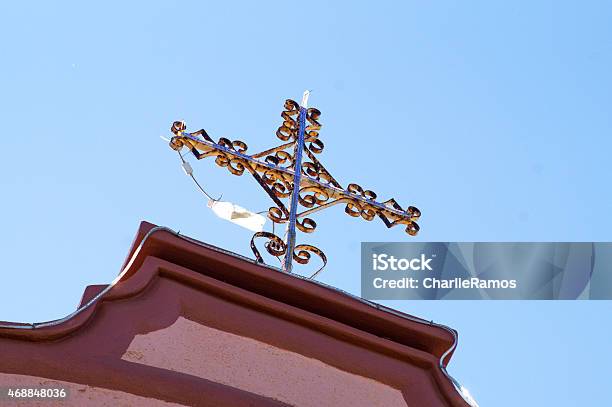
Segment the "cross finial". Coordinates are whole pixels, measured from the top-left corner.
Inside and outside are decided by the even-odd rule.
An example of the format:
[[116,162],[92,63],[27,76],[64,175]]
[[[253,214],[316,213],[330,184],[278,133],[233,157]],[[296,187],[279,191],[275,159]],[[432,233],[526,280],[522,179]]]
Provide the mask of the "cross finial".
[[[198,160],[213,156],[217,165],[227,168],[234,175],[242,175],[246,172],[251,174],[272,200],[275,206],[270,207],[267,216],[274,224],[287,224],[286,239],[265,231],[255,233],[251,240],[251,247],[258,262],[264,261],[255,243],[258,238],[268,239],[265,246],[267,252],[281,260],[285,272],[292,272],[292,261],[302,264],[308,263],[312,253],[320,257],[323,264],[311,277],[315,277],[325,266],[327,258],[321,250],[311,245],[305,244],[296,245],[296,229],[305,233],[313,233],[317,224],[310,216],[317,212],[339,204],[345,205],[345,211],[348,215],[370,221],[378,216],[388,228],[401,224],[405,226],[405,232],[414,237],[419,230],[417,222],[421,212],[413,205],[404,210],[393,198],[383,202],[376,201],[377,195],[372,191],[353,183],[344,188],[315,157],[323,151],[324,145],[319,138],[320,122],[320,110],[307,107],[310,91],[305,90],[300,106],[294,100],[286,100],[284,110],[281,114],[283,121],[276,133],[282,144],[255,154],[247,154],[247,144],[241,141],[222,138],[215,142],[203,129],[189,134],[183,121],[175,122],[171,129],[174,135],[170,141],[170,147],[178,151],[186,146]],[[289,199],[289,209],[283,201]]]

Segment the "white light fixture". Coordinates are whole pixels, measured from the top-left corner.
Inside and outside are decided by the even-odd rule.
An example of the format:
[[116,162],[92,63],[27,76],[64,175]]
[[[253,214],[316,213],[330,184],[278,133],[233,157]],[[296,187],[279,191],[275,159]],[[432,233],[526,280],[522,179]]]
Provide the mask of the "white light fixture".
[[263,228],[266,221],[265,217],[257,213],[252,212],[248,210],[230,202],[212,200],[208,200],[208,205],[217,216],[221,218],[229,221],[252,231],[257,232],[263,231]]

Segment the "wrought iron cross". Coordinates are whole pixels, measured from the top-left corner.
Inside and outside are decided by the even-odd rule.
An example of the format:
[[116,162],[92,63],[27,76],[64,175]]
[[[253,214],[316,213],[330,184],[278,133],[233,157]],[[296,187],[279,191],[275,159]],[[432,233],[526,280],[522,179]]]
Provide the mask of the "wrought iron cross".
[[[282,259],[283,271],[292,272],[292,261],[307,265],[313,252],[321,258],[324,265],[310,277],[314,278],[325,266],[328,260],[321,250],[311,245],[303,244],[296,245],[296,228],[302,232],[311,233],[316,229],[316,222],[308,216],[314,213],[338,204],[345,204],[345,212],[352,217],[361,217],[369,222],[378,216],[388,228],[401,224],[405,226],[405,232],[413,237],[419,231],[418,220],[421,212],[411,205],[405,210],[393,199],[382,202],[376,201],[376,194],[352,182],[344,189],[315,157],[323,151],[324,145],[318,136],[321,125],[318,121],[321,113],[318,109],[307,107],[308,92],[305,92],[301,105],[292,100],[285,100],[284,110],[281,114],[283,122],[275,133],[283,144],[252,155],[247,155],[247,146],[243,141],[221,138],[216,142],[202,129],[191,133],[187,132],[185,122],[175,121],[170,129],[174,135],[170,141],[170,147],[178,152],[186,146],[198,160],[213,156],[217,165],[227,168],[232,174],[240,176],[246,171],[253,176],[276,205],[269,208],[267,216],[274,223],[287,225],[286,239],[265,231],[255,233],[251,240],[251,248],[258,262],[265,262],[255,244],[257,238],[268,239],[264,246],[269,254]],[[289,209],[281,200],[289,197]],[[306,208],[300,211],[299,206]]]

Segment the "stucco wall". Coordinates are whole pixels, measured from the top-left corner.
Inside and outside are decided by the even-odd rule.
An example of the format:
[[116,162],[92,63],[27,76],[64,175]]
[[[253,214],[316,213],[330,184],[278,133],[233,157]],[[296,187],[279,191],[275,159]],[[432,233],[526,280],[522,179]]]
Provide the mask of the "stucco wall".
[[135,337],[122,358],[128,361],[190,374],[301,407],[340,406],[358,406],[405,407],[406,403],[400,391],[380,382],[341,370],[315,359],[309,358],[297,353],[281,349],[253,339],[218,330],[181,317],[169,327]]

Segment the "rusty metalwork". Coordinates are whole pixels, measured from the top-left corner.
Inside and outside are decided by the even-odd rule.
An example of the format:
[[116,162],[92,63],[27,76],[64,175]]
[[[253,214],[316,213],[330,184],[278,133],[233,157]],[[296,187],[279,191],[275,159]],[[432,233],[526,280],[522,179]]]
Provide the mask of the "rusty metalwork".
[[[377,194],[352,182],[344,189],[316,157],[324,151],[324,144],[319,138],[321,112],[315,108],[307,108],[292,100],[286,100],[281,115],[283,122],[275,133],[282,144],[254,154],[247,154],[248,146],[243,141],[224,138],[214,141],[203,129],[193,132],[187,132],[185,122],[175,121],[171,128],[173,135],[169,144],[172,149],[179,151],[186,146],[198,160],[209,157],[213,158],[218,166],[225,168],[233,175],[241,176],[246,172],[250,173],[269,196],[274,204],[268,211],[267,216],[274,224],[288,224],[287,239],[270,232],[258,232],[251,238],[251,248],[258,262],[265,262],[254,241],[261,238],[268,240],[264,245],[267,252],[282,261],[284,271],[292,272],[292,260],[300,264],[308,264],[313,253],[321,259],[323,265],[310,277],[314,278],[326,265],[328,259],[321,250],[311,245],[295,245],[295,228],[304,233],[313,233],[318,225],[310,216],[317,212],[339,204],[345,205],[345,214],[371,221],[378,216],[388,228],[403,224],[408,235],[415,236],[419,230],[417,222],[421,213],[416,207],[410,206],[404,210],[393,198],[383,202],[376,201]],[[282,202],[289,198],[289,208]]]

